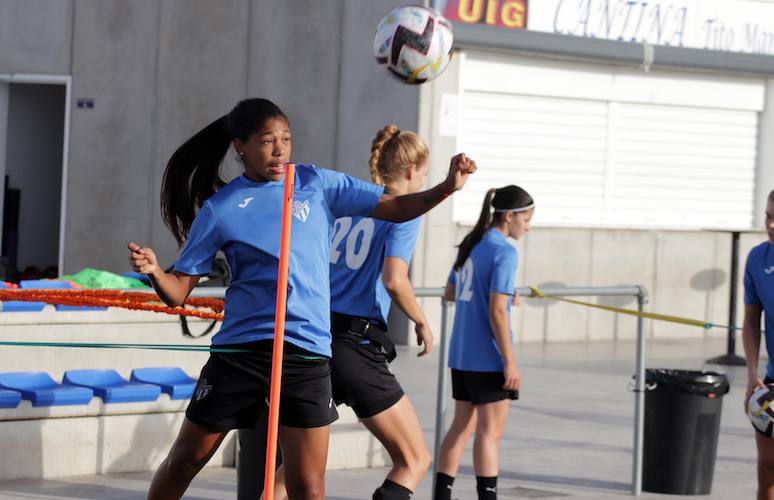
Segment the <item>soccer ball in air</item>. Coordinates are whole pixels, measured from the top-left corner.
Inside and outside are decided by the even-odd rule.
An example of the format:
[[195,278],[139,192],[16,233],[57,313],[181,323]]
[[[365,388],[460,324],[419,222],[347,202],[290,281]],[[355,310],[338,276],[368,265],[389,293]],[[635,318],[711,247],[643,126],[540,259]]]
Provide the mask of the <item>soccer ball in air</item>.
[[770,384],[765,387],[756,389],[752,394],[747,405],[747,414],[754,428],[759,432],[768,437],[772,437],[774,429],[774,385]]
[[451,60],[453,44],[453,34],[450,22],[434,10],[419,6],[403,6],[393,10],[382,19],[377,28],[374,41],[374,53],[378,63],[385,66],[395,76],[407,84],[418,84],[433,79],[440,75]]

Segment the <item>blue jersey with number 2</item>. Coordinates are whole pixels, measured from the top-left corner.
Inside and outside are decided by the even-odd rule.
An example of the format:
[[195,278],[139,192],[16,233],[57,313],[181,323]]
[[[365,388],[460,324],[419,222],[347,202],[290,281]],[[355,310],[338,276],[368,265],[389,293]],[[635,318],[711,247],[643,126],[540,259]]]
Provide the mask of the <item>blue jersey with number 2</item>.
[[[513,295],[515,290],[515,277],[518,261],[518,254],[516,248],[509,244],[504,234],[497,229],[490,229],[473,249],[460,270],[452,270],[448,281],[455,285],[455,314],[449,354],[449,367],[460,370],[471,371],[494,372],[503,371],[503,359],[496,342],[489,318],[489,293]],[[507,300],[508,318],[510,323],[510,312],[511,300]]]
[[381,280],[383,262],[386,257],[397,257],[409,264],[412,256],[420,224],[419,218],[402,223],[395,223],[364,217],[344,217],[335,221],[330,253],[331,311],[339,313],[369,319],[386,331],[387,321],[391,300]]

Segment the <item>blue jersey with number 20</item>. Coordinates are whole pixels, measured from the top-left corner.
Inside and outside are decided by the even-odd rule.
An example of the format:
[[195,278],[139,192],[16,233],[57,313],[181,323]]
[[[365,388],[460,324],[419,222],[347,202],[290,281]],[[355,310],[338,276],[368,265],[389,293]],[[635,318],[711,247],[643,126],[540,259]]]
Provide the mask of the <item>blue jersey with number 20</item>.
[[[241,343],[273,338],[274,329],[281,219],[284,190],[284,182],[255,182],[241,175],[206,200],[195,219],[181,255],[174,267],[176,271],[191,275],[209,274],[216,251],[224,249],[232,274],[232,280],[226,294],[223,325],[212,341],[217,345]],[[384,188],[340,173],[307,165],[296,165],[293,199],[285,340],[308,351],[326,356],[331,356],[330,317],[329,254],[333,223],[337,218],[349,215],[368,215],[373,211]]]
[[386,257],[397,257],[409,264],[412,256],[420,224],[419,218],[402,223],[395,223],[364,217],[344,217],[335,221],[330,253],[331,311],[339,313],[369,319],[386,331],[387,321],[391,300],[381,280],[383,262]]
[[[503,359],[496,342],[489,318],[489,293],[513,295],[515,288],[515,277],[518,261],[518,254],[516,248],[509,244],[504,234],[497,229],[490,229],[473,249],[460,270],[452,270],[448,281],[455,285],[455,315],[451,340],[448,366],[455,369],[469,371],[495,372],[503,370]],[[510,300],[508,300],[508,318],[510,322]]]

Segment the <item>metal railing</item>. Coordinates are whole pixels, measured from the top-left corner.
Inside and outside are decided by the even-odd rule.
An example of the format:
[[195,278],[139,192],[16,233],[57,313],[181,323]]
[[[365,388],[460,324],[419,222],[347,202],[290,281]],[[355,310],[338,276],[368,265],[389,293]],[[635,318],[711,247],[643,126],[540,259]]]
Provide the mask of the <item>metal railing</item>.
[[[443,288],[417,288],[413,291],[418,298],[441,298],[441,308],[440,353],[439,352],[433,472],[434,482],[441,442],[445,429],[445,418],[447,398],[448,371],[446,366],[450,339],[452,303],[443,299]],[[637,322],[636,354],[634,380],[634,418],[632,480],[631,493],[636,496],[642,493],[642,473],[644,426],[645,356],[645,343],[644,318],[638,315]],[[554,287],[542,288],[541,292],[548,298],[555,297],[596,297],[627,296],[636,298],[638,311],[643,312],[648,299],[647,289],[643,286],[633,286],[601,287]],[[218,287],[197,287],[192,291],[191,296],[198,297],[224,297],[226,288]],[[531,288],[521,287],[515,290],[523,297],[535,297],[535,292]]]
[[[442,303],[436,410],[433,474],[433,492],[435,488],[435,482],[441,442],[445,429],[446,398],[448,370],[446,368],[450,338],[449,332],[451,321],[450,315],[452,307],[451,303],[443,299],[443,288],[419,288],[414,290],[417,297],[436,297],[441,298]],[[633,391],[635,395],[632,478],[631,494],[637,496],[642,493],[642,472],[644,425],[645,358],[645,343],[644,320],[643,316],[637,316],[637,341]],[[647,288],[638,286],[602,287],[553,287],[540,289],[546,297],[632,296],[636,297],[638,311],[643,312],[648,299]],[[515,289],[522,297],[535,297],[534,289],[522,288]]]

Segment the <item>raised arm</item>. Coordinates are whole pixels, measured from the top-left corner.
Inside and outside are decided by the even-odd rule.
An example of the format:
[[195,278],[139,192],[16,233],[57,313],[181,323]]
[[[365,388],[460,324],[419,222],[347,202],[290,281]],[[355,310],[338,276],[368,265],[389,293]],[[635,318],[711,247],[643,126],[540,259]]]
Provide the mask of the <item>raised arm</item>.
[[417,336],[417,344],[423,346],[423,350],[417,356],[422,356],[431,352],[433,345],[433,335],[427,319],[417,301],[408,274],[409,266],[402,258],[390,256],[385,258],[382,271],[382,282],[393,301],[415,324],[415,332]]
[[452,158],[447,178],[441,183],[434,187],[424,191],[400,196],[395,196],[387,194],[383,194],[370,216],[376,218],[396,222],[403,222],[417,217],[429,211],[454,192],[462,188],[467,181],[469,175],[475,172],[477,168],[475,162],[464,154],[460,153]]
[[148,247],[142,247],[131,241],[128,245],[130,252],[129,260],[134,271],[148,276],[156,292],[164,303],[171,307],[181,306],[199,280],[200,276],[192,276],[177,272],[165,273],[160,266],[153,250]]

